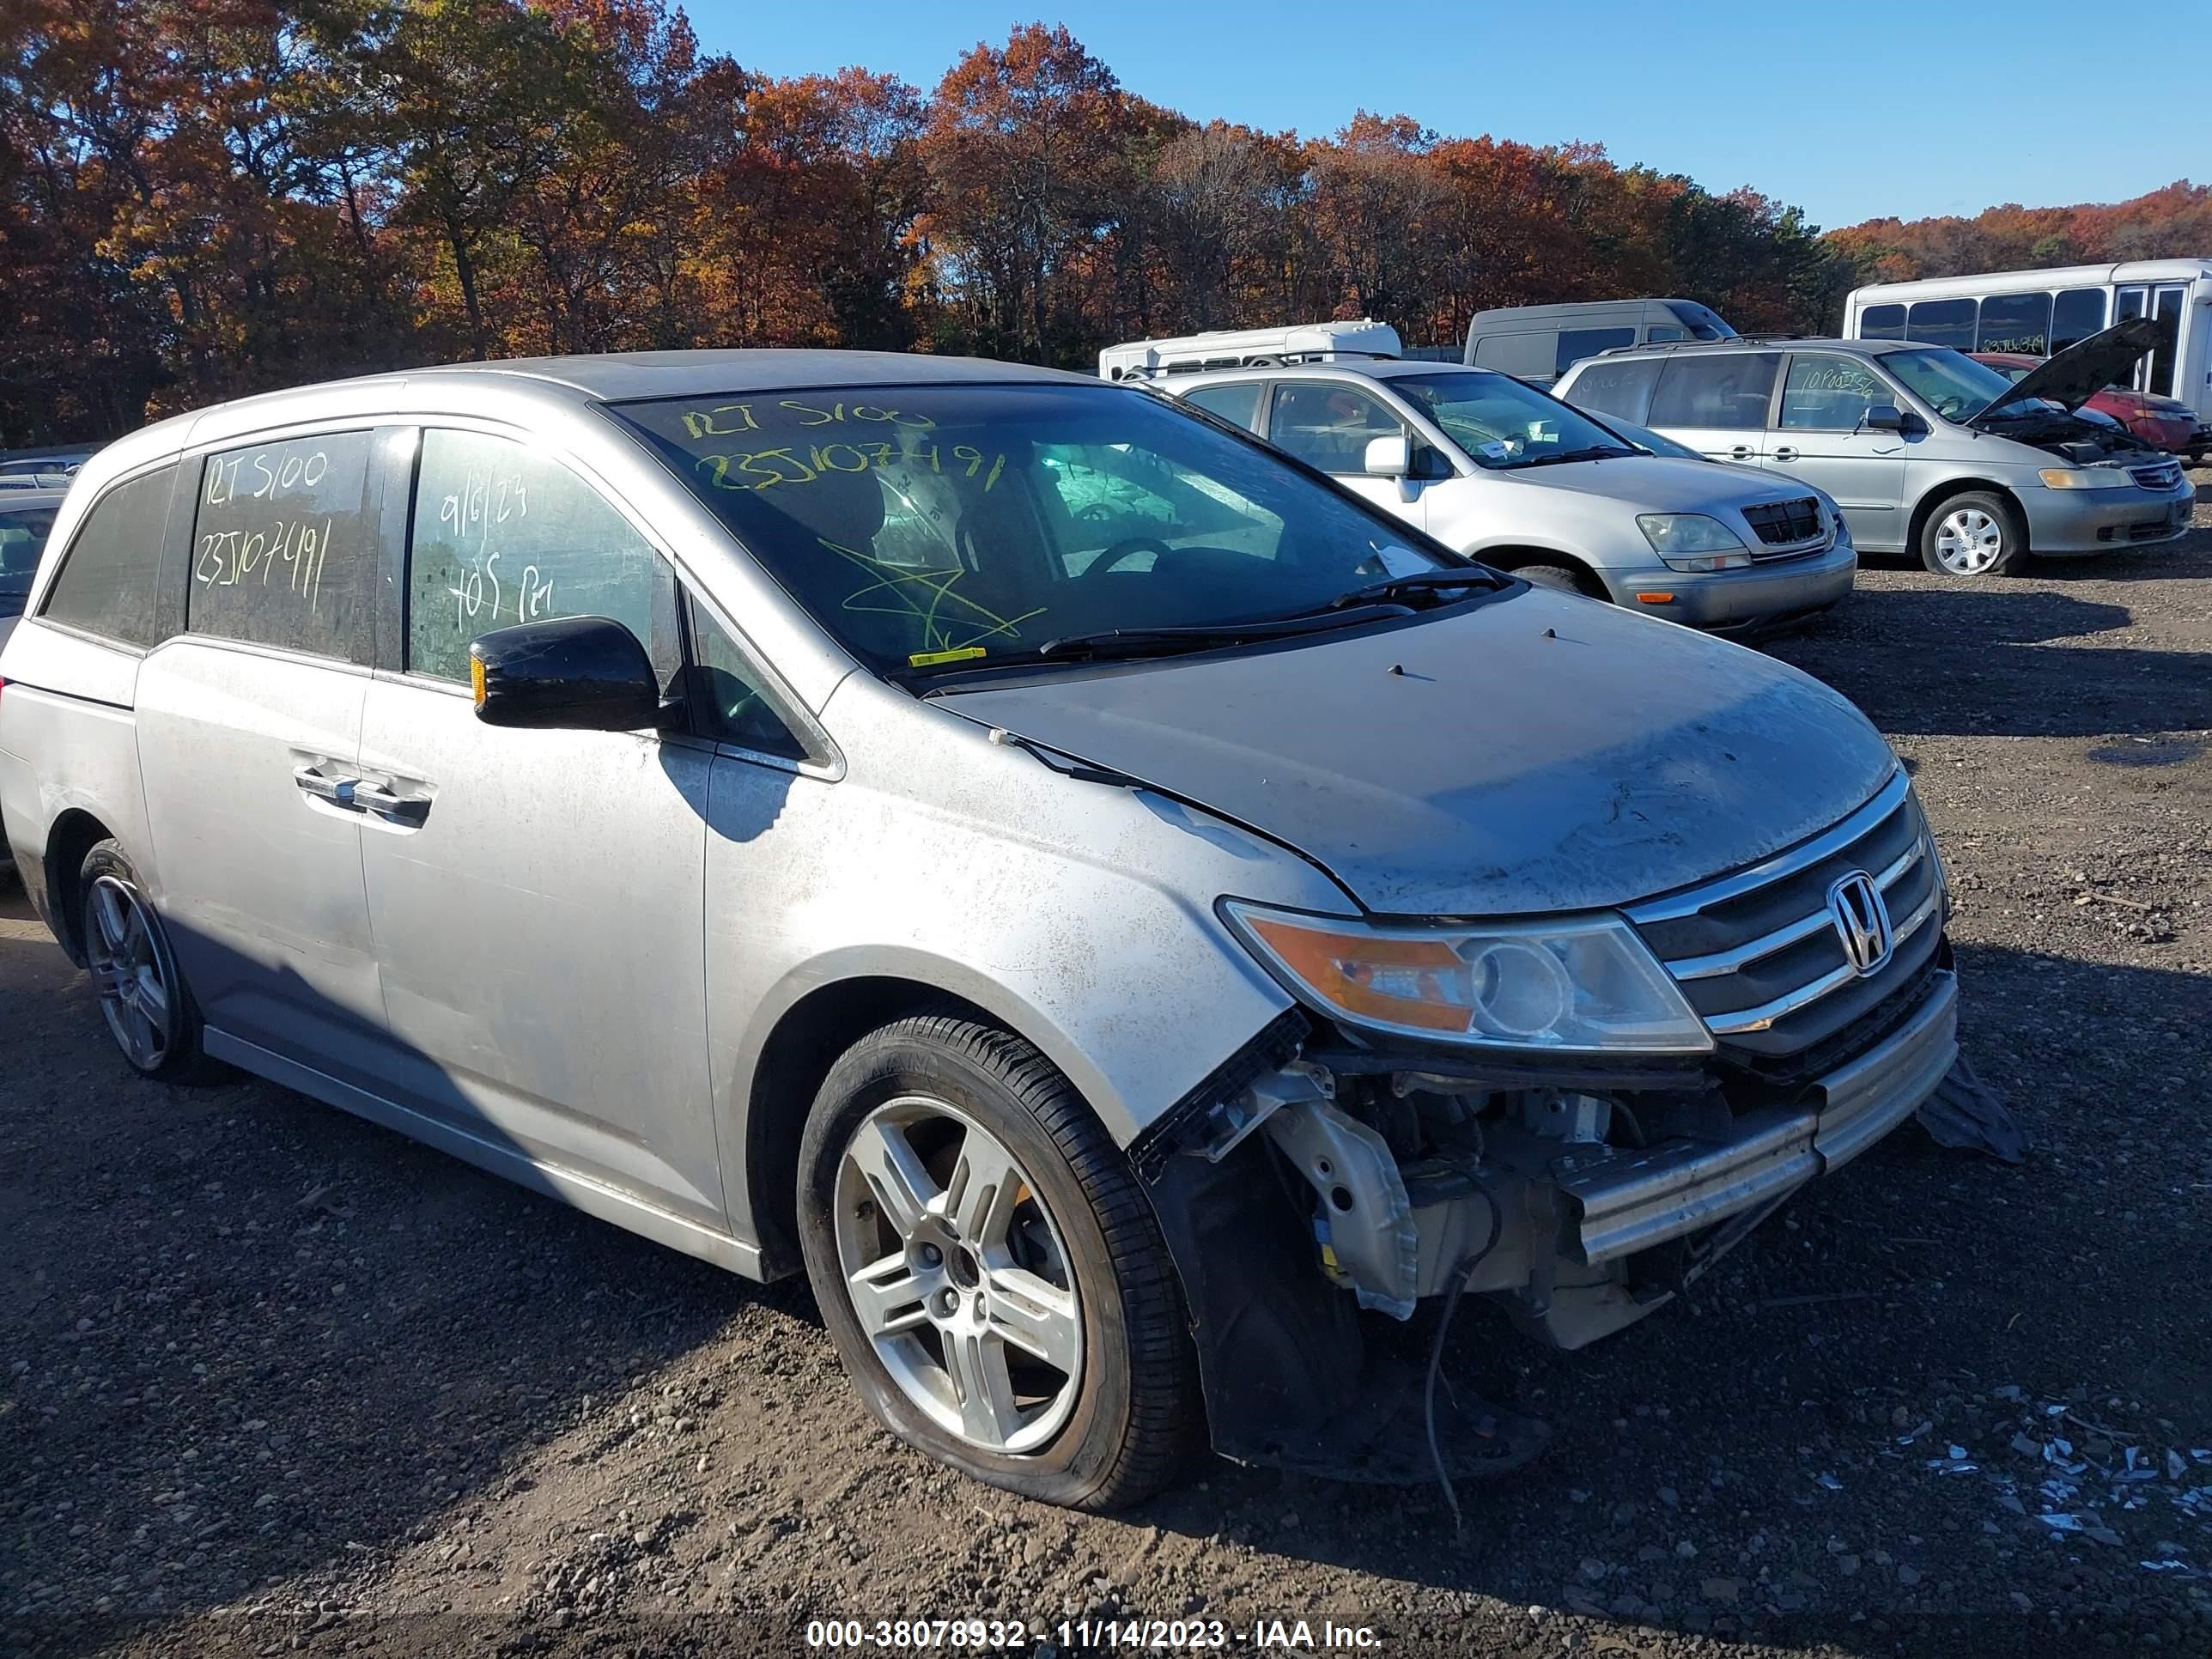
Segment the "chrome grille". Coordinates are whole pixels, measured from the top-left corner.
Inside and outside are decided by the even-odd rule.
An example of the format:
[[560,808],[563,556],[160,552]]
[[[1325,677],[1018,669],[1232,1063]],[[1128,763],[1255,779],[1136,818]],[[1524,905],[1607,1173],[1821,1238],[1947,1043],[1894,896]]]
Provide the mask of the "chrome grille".
[[1762,543],[1773,547],[1790,546],[1820,537],[1824,529],[1820,505],[1815,498],[1803,498],[1780,502],[1755,504],[1743,508],[1743,515]]
[[2181,469],[2178,462],[2169,459],[2129,469],[2130,475],[2138,486],[2150,490],[2169,490],[2177,488],[2181,481]]
[[[1923,969],[1936,950],[1942,929],[1942,884],[1938,860],[1905,776],[1900,772],[1871,800],[1834,828],[1743,871],[1630,908],[1626,915],[1723,1048],[1753,1060],[1773,1060],[1829,1042]],[[1838,880],[1863,870],[1882,893],[1893,927],[1888,958],[1864,974],[1850,961],[1829,905],[1829,891]]]

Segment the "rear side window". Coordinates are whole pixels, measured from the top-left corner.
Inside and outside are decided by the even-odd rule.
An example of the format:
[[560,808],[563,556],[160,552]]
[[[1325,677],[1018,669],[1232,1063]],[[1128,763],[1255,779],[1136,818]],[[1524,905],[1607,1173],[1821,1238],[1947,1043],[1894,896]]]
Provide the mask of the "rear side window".
[[1883,304],[1864,307],[1861,313],[1857,337],[1869,340],[1904,340],[1906,337],[1907,313],[1904,304]]
[[1597,329],[1567,330],[1560,331],[1555,352],[1554,374],[1564,374],[1573,364],[1598,353],[1637,343],[1634,327],[1614,327]]
[[78,531],[50,588],[40,614],[50,621],[143,647],[157,644],[156,604],[160,562],[176,466],[170,465],[114,487],[95,504]]
[[1255,381],[1194,388],[1182,395],[1185,401],[1249,430],[1257,430],[1256,413],[1262,383]]
[[1781,361],[1781,354],[1725,351],[1704,356],[1687,350],[1666,361],[1650,406],[1648,424],[1658,428],[1681,428],[1755,431],[1765,426],[1771,395]]
[[1558,331],[1547,330],[1491,335],[1480,337],[1475,343],[1474,365],[1525,378],[1550,379],[1557,374]]
[[1981,301],[1977,349],[1986,352],[2007,352],[2041,356],[2048,354],[2053,299],[2048,292],[1991,296]]
[[372,434],[365,430],[319,434],[245,447],[209,455],[204,463],[194,525],[192,568],[186,604],[186,624],[191,632],[362,663],[370,661],[378,540],[365,505]]
[[422,433],[408,562],[408,670],[462,684],[469,679],[469,644],[477,635],[523,623],[580,616],[601,616],[623,624],[646,647],[670,695],[680,695],[682,654],[673,571],[653,547],[592,487],[562,463],[502,436],[434,428]]
[[2098,288],[2064,290],[2056,295],[2050,349],[2052,355],[2090,337],[2106,327],[2106,293]]
[[1909,308],[1907,337],[1912,341],[1968,351],[1974,349],[1978,302],[1972,298],[1917,302]]
[[1649,357],[1595,362],[1587,364],[1564,395],[1577,407],[1644,425],[1662,360]]

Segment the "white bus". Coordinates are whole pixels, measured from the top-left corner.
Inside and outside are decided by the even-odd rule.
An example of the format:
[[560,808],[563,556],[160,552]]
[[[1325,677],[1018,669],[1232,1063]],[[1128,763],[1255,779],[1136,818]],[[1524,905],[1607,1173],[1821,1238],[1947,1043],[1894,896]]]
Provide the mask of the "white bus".
[[1398,357],[1402,352],[1401,339],[1392,326],[1364,318],[1356,321],[1334,321],[1240,331],[1217,331],[1184,337],[1149,339],[1108,347],[1100,352],[1100,377],[1106,380],[1140,379],[1221,368],[1337,360],[1341,357]]
[[1846,301],[1844,337],[1855,339],[1905,339],[1971,351],[2005,351],[2046,356],[2129,317],[2152,316],[2163,325],[2160,342],[2136,365],[2133,389],[2186,401],[2203,418],[2212,421],[2212,257],[2059,268],[1870,285],[1853,291]]

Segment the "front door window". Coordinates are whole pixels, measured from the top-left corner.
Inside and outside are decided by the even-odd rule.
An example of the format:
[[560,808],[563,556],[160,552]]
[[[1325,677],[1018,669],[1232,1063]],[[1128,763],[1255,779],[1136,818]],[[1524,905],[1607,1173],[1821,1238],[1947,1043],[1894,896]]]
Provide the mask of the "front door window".
[[604,616],[625,625],[647,647],[665,685],[674,685],[682,659],[672,571],[655,550],[588,484],[557,460],[508,438],[462,430],[430,429],[423,432],[409,565],[408,670],[436,678],[466,683],[471,641],[482,634],[524,623],[578,616]]
[[1301,383],[1279,386],[1272,404],[1269,435],[1275,447],[1321,471],[1340,477],[1364,477],[1366,445],[1371,439],[1404,434],[1405,423],[1376,398],[1347,386],[1330,383]]

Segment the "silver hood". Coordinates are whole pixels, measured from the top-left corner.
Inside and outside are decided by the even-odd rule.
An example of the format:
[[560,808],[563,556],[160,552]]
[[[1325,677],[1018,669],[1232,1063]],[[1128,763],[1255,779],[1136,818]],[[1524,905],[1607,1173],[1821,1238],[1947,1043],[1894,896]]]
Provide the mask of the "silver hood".
[[945,708],[1197,804],[1279,840],[1322,865],[1370,912],[1401,915],[1494,915],[1618,906],[1752,862],[1824,830],[1872,797],[1897,765],[1885,741],[1850,703],[1813,678],[1743,647],[1580,599],[1536,588],[1411,625],[1231,656],[1118,665],[1051,680],[943,695]]
[[1599,460],[1505,471],[1496,476],[1628,504],[1640,513],[1713,513],[1753,504],[1801,499],[1808,492],[1802,483],[1746,468],[1721,467],[1706,460],[1640,454]]

